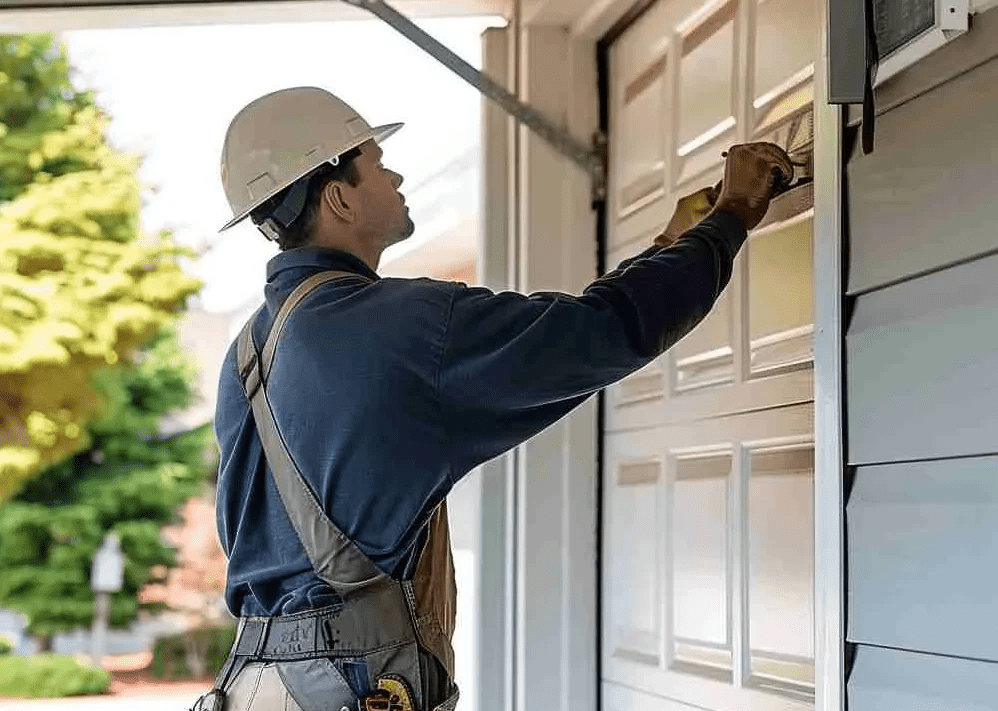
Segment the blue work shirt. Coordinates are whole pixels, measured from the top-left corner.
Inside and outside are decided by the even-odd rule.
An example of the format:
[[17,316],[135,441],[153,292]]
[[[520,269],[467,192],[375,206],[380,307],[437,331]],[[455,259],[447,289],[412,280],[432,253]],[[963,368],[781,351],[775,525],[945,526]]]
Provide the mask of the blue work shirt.
[[[594,282],[579,296],[557,293],[516,294],[427,279],[381,278],[360,259],[342,251],[309,247],[281,252],[268,263],[265,303],[254,324],[255,343],[262,348],[276,311],[299,283],[323,269],[356,273],[319,287],[294,310],[278,347],[267,387],[278,425],[299,466],[332,521],[384,571],[398,578],[412,571],[432,511],[468,471],[532,437],[603,388],[652,361],[703,319],[730,278],[733,258],[747,235],[738,217],[724,212],[711,216],[668,248],[651,247]],[[279,499],[238,375],[234,345],[225,358],[220,380],[215,424],[220,453],[217,506],[218,533],[229,560],[226,601],[233,615],[281,615],[336,603],[337,597],[315,574]]]

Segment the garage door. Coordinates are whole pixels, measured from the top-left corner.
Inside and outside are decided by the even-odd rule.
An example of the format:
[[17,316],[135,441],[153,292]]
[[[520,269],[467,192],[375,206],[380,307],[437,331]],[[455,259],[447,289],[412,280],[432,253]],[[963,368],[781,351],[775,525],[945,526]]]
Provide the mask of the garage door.
[[[604,465],[603,692],[606,709],[798,710],[812,708],[814,696],[812,262],[812,186],[803,184],[781,198],[740,254],[732,280],[708,319],[667,354],[608,391]],[[610,265],[646,247],[669,219],[677,197],[719,180],[722,172],[721,150],[735,141],[771,140],[788,148],[801,163],[811,160],[813,63],[818,4],[813,0],[660,0],[645,11],[610,47],[610,105],[611,165],[607,258]]]

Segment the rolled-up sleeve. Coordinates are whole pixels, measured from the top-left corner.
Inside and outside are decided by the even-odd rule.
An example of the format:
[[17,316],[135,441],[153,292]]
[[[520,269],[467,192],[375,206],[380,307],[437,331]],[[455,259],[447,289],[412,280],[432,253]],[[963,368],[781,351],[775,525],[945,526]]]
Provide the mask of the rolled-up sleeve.
[[452,470],[457,477],[538,433],[598,391],[643,366],[672,346],[704,318],[730,279],[733,260],[747,233],[737,217],[723,212],[712,215],[669,247],[654,247],[620,264],[616,269],[589,285],[579,297],[561,293],[537,293],[527,296],[510,292],[495,293],[483,288],[454,287],[438,383]]

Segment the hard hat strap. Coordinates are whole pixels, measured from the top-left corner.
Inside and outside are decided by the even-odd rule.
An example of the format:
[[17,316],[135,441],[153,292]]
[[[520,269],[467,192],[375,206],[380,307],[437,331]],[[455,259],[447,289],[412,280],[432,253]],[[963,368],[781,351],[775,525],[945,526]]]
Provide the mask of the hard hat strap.
[[280,226],[286,229],[298,218],[304,208],[307,197],[310,179],[306,177],[301,179],[292,185],[282,201],[271,213],[269,217],[276,220]]
[[275,242],[279,241],[281,234],[276,222],[273,218],[268,217],[256,224],[258,228],[268,240]]
[[[287,188],[282,200],[274,209],[262,215],[251,213],[251,218],[263,234],[271,241],[279,241],[283,231],[289,228],[293,222],[299,218],[304,209],[312,179],[319,173],[321,169],[316,169],[311,173],[304,176]],[[341,157],[336,155],[324,164],[334,168],[340,165]]]

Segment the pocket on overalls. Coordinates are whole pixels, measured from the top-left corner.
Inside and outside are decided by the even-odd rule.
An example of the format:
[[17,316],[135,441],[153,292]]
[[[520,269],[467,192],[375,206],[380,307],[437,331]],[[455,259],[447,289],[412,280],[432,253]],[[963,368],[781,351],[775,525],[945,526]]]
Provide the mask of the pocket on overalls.
[[346,658],[342,659],[337,659],[334,663],[340,671],[355,695],[361,698],[368,696],[372,692],[367,661],[362,658]]
[[279,662],[276,666],[287,692],[303,711],[354,711],[358,705],[358,697],[333,659],[327,658]]

